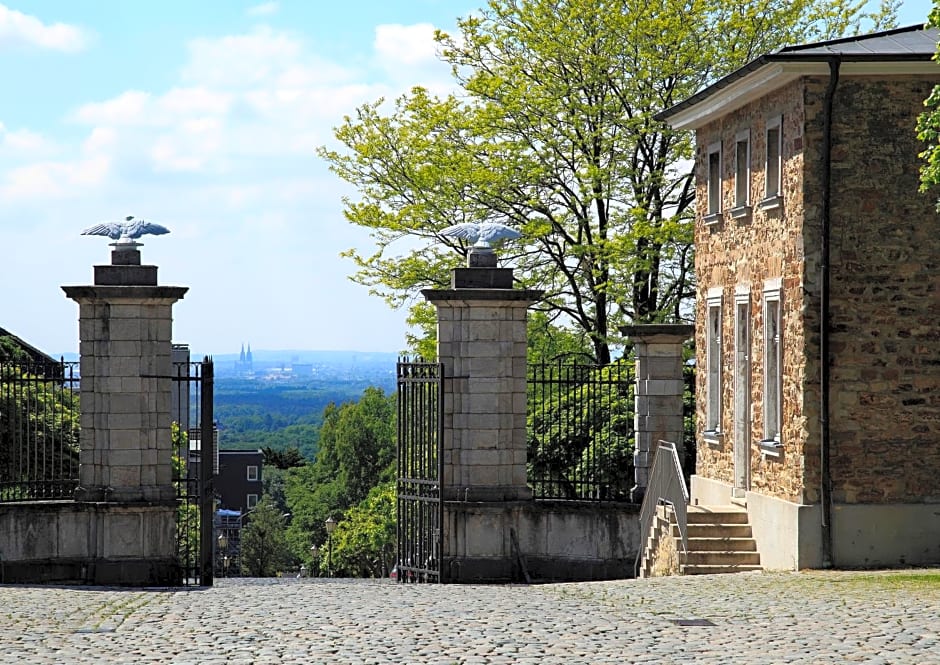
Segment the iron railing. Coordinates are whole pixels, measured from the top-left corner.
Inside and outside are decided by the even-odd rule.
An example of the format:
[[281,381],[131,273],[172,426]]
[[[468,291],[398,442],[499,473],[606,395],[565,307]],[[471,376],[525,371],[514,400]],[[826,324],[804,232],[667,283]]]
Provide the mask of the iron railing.
[[442,582],[443,528],[443,364],[402,359],[397,365],[398,405],[397,552],[397,578],[399,582]]
[[528,409],[527,430],[528,482],[536,499],[611,501],[629,501],[630,490],[634,484],[634,366],[631,360],[624,359],[606,366],[575,364],[561,360],[552,363],[529,366],[528,379]]
[[[687,508],[689,500],[689,494],[675,444],[670,442],[659,441],[650,469],[647,487],[640,510],[640,542],[643,543],[647,540],[656,509],[661,505],[666,505],[671,507],[675,515],[684,555],[688,549],[687,524]],[[643,546],[641,546],[637,556],[637,571],[642,563]]]
[[[213,582],[213,561],[214,557],[213,524],[214,500],[212,484],[216,463],[216,433],[213,410],[213,361],[207,357],[201,362],[174,363],[173,381],[174,385],[172,411],[182,420],[174,424],[174,483],[177,489],[177,557],[181,570],[181,584],[211,586]],[[201,432],[211,432],[210,436],[204,437]]]
[[28,361],[8,361],[0,363],[0,502],[60,499],[71,499],[78,484],[80,418],[78,363],[40,363]]

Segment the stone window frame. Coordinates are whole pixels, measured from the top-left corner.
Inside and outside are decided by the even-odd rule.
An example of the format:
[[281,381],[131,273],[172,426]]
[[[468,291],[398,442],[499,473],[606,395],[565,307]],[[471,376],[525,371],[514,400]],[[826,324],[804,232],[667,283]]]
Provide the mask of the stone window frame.
[[763,289],[763,387],[763,414],[762,437],[760,441],[761,452],[775,457],[783,446],[782,435],[783,389],[783,320],[782,297],[782,280],[777,278],[765,281]]
[[[764,195],[759,205],[760,209],[765,210],[777,209],[782,206],[783,198],[783,132],[782,113],[767,118],[765,125]],[[771,173],[775,174],[776,187],[771,191]],[[776,152],[776,159],[772,159],[771,144],[775,144]],[[771,134],[775,132],[775,139]]]
[[248,493],[246,496],[246,510],[250,510],[256,507],[259,499],[258,494],[252,493]]
[[255,482],[259,480],[259,467],[256,465],[247,465],[246,470],[246,480],[248,481]]
[[706,152],[705,169],[706,191],[706,213],[704,219],[706,225],[719,224],[722,220],[722,196],[723,180],[722,157],[722,144],[720,140],[708,145]]
[[[751,373],[753,367],[752,358],[753,348],[752,330],[751,295],[750,284],[740,284],[735,287],[734,300],[734,346],[733,359],[735,426],[737,421],[739,403],[743,405],[746,412],[744,416],[749,422],[752,412]],[[738,402],[743,399],[743,403]]]
[[[751,179],[751,151],[750,128],[737,132],[735,136],[734,153],[734,207],[728,212],[733,219],[746,220],[751,214],[751,199],[750,195]],[[742,161],[742,144],[744,155]]]
[[722,382],[723,378],[722,365],[723,291],[721,287],[708,288],[706,295],[705,340],[706,357],[705,376],[706,410],[704,436],[705,440],[713,444],[720,443],[725,435],[721,427],[722,407]]

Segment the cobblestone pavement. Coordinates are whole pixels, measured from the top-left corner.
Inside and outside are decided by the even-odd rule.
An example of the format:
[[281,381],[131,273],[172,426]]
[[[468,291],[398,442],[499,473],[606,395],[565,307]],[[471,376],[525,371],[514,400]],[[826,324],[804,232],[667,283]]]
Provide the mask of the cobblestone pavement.
[[259,579],[221,580],[212,589],[166,590],[0,586],[0,662],[15,664],[139,663],[207,664],[354,663],[510,664],[697,663],[940,663],[940,588],[874,573],[835,572],[765,573],[527,586],[398,585],[388,580]]

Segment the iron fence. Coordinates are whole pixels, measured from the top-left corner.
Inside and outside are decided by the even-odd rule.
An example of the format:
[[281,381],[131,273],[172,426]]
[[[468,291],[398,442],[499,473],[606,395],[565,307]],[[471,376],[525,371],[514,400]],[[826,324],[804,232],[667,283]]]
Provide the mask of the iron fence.
[[[213,526],[214,499],[212,491],[212,481],[217,463],[216,429],[214,425],[213,402],[214,373],[212,359],[206,358],[201,362],[174,363],[174,371],[171,377],[174,383],[172,412],[181,419],[173,424],[174,468],[173,482],[177,490],[177,556],[181,571],[181,584],[211,586],[213,582],[213,561],[214,557]],[[208,437],[203,437],[202,432],[210,432]]]
[[443,524],[442,480],[443,476],[443,364],[403,359],[397,364],[398,406],[398,439],[397,448],[398,466],[397,489],[397,578],[399,582],[442,582]]
[[40,363],[29,361],[8,361],[0,363],[0,502],[60,499],[71,499],[78,484],[80,418],[78,363]]
[[528,407],[527,422],[528,482],[536,499],[554,499],[608,501],[628,501],[634,481],[633,451],[634,447],[634,368],[632,360],[624,359],[606,366],[578,364],[561,359],[555,362],[530,366],[528,372]]

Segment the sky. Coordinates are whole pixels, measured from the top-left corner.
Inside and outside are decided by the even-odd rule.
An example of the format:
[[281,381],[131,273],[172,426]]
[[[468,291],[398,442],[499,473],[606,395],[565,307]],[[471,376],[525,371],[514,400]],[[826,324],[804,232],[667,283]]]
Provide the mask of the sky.
[[[109,238],[80,235],[89,226],[131,215],[167,226],[169,235],[143,237],[142,263],[159,267],[159,284],[190,287],[174,308],[174,342],[189,343],[194,356],[238,352],[243,343],[258,349],[397,351],[405,349],[406,309],[394,309],[348,278],[356,267],[339,253],[351,248],[370,250],[368,234],[343,218],[343,196],[355,199],[356,191],[332,174],[315,152],[318,146],[337,147],[332,130],[359,106],[380,98],[393,99],[419,84],[441,94],[451,88],[450,68],[436,58],[433,29],[455,32],[456,19],[480,6],[483,0],[349,0],[345,2],[220,0],[0,0],[0,326],[54,356],[78,351],[78,305],[66,298],[60,286],[92,284],[93,266],[110,263]],[[900,26],[924,21],[930,0],[903,0]]]

